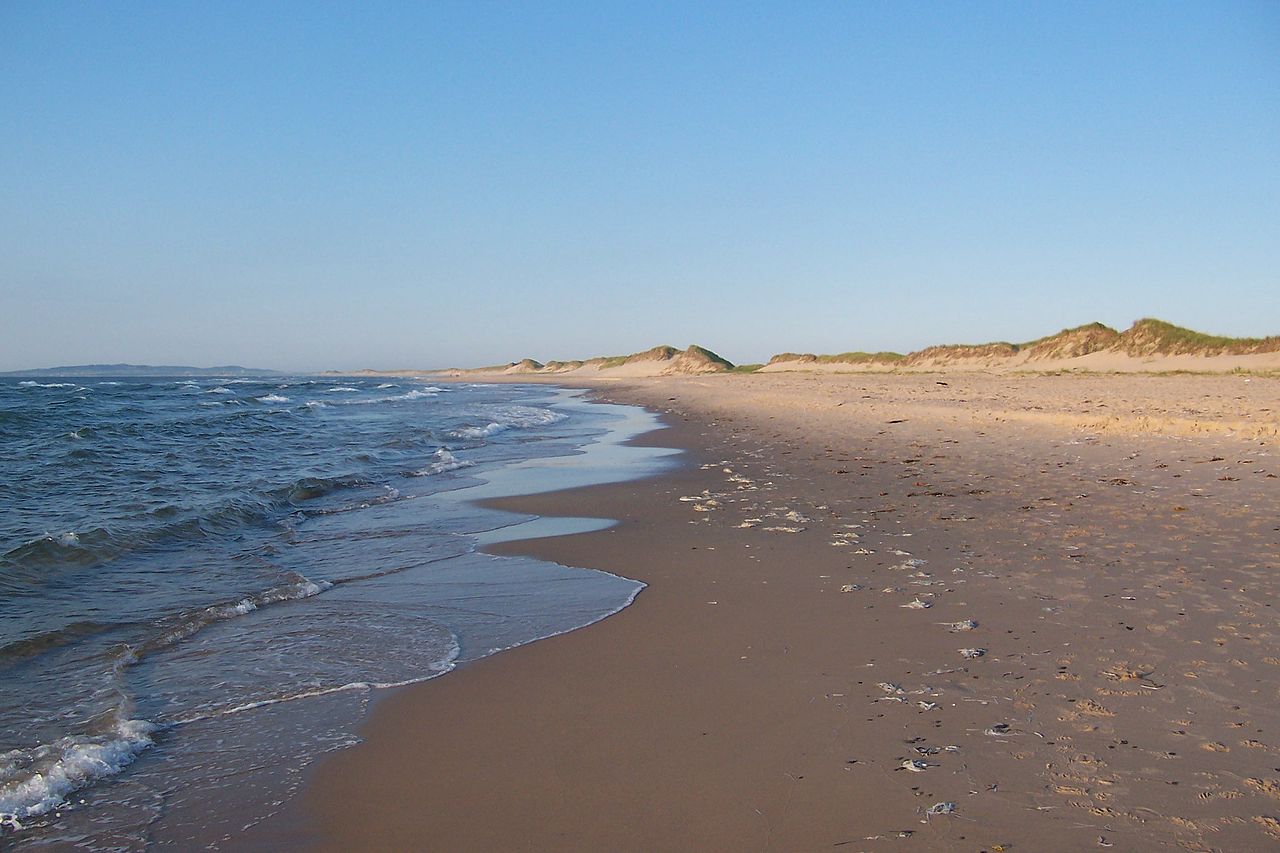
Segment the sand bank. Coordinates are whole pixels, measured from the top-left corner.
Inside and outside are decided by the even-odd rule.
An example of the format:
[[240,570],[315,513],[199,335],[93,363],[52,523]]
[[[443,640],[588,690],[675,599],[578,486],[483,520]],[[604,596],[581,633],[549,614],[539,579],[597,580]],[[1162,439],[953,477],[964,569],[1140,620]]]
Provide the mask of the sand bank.
[[382,701],[366,727],[367,743],[320,764],[303,798],[279,821],[244,837],[247,847],[290,843],[322,849],[561,850],[920,850],[1263,849],[1280,841],[1280,638],[1273,606],[1280,582],[1280,463],[1275,442],[1280,381],[1175,377],[909,377],[715,376],[611,383],[606,396],[665,410],[673,427],[650,439],[692,449],[685,470],[645,482],[509,500],[507,506],[547,514],[611,516],[625,523],[604,532],[499,546],[568,564],[604,568],[650,584],[632,607],[591,628],[507,652]]

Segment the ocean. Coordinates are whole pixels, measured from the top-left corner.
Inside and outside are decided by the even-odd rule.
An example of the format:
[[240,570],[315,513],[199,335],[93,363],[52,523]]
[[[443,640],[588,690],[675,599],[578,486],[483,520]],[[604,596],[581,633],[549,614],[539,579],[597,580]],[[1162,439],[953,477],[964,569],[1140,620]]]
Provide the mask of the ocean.
[[[672,465],[673,451],[630,446],[625,440],[659,426],[656,417],[633,407],[586,402],[573,392],[539,386],[467,384],[430,385],[409,379],[276,377],[265,379],[0,379],[0,846],[124,850],[213,844],[269,817],[296,793],[307,765],[325,752],[357,743],[356,727],[379,690],[440,676],[461,663],[595,622],[628,605],[643,585],[604,572],[483,553],[485,543],[597,529],[611,523],[601,519],[544,519],[479,508],[472,500],[642,477]],[[422,737],[448,737],[428,727]]]

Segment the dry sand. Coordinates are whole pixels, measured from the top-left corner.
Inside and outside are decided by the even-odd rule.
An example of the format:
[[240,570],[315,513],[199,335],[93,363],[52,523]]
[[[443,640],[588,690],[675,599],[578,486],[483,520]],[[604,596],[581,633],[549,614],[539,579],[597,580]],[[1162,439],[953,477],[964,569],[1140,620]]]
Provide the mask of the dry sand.
[[648,438],[692,449],[685,470],[648,481],[503,502],[538,514],[607,515],[625,522],[611,531],[501,546],[565,563],[606,569],[650,583],[633,606],[596,626],[498,655],[382,700],[365,729],[366,743],[321,762],[304,796],[282,818],[243,837],[245,846],[333,849],[558,850],[1256,850],[1280,845],[1280,626],[1273,606],[1280,583],[1280,380],[1242,377],[1003,377],[967,376],[712,376],[610,383],[604,396],[666,411],[673,427]]

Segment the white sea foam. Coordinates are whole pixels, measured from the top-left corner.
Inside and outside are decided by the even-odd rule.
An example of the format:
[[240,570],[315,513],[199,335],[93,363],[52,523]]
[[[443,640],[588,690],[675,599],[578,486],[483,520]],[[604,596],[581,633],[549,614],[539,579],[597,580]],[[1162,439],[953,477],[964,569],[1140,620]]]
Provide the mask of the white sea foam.
[[214,394],[230,394],[234,393],[232,390],[223,386],[219,386],[206,390],[205,393]]
[[509,429],[520,429],[553,424],[565,419],[565,414],[546,409],[524,406],[508,406],[492,411],[493,420],[483,426],[470,426],[457,429],[451,433],[454,437],[475,439],[488,437]]
[[452,435],[461,438],[482,438],[491,436],[506,429],[505,425],[495,422],[491,422],[483,427],[464,427],[453,431]]
[[442,389],[427,387],[429,388],[415,389],[402,394],[360,399],[337,401],[338,405],[366,405],[379,403],[415,400],[436,397]]
[[436,451],[436,461],[427,466],[421,470],[414,472],[413,476],[430,476],[475,465],[473,461],[467,460],[460,460],[445,448],[441,448]]
[[314,581],[296,574],[297,580],[236,601],[208,606],[196,611],[189,611],[177,618],[166,632],[152,639],[140,650],[135,650],[125,658],[124,665],[132,665],[139,660],[141,654],[170,646],[194,635],[211,624],[245,615],[265,606],[281,602],[303,599],[322,593],[334,585],[328,581]]
[[116,774],[133,762],[137,755],[153,743],[151,735],[157,727],[145,720],[122,720],[106,735],[75,735],[62,737],[50,744],[42,744],[30,749],[16,749],[0,754],[0,824],[20,829],[22,820],[41,815],[62,805],[69,794],[99,779]]
[[59,544],[66,546],[77,546],[81,543],[77,533],[68,531],[70,532],[64,532],[58,539]]
[[376,390],[383,390],[391,388],[398,387],[392,383],[383,383],[376,386]]
[[327,403],[323,401],[312,400],[303,404],[308,408],[316,409],[328,407]]
[[58,388],[69,388],[76,387],[74,383],[42,383],[35,381],[23,381],[17,384],[24,387]]
[[354,392],[359,392],[358,388],[347,386],[340,386],[327,389],[325,393]]
[[288,397],[276,394],[269,394],[258,398],[260,402],[269,403],[284,403],[289,401]]

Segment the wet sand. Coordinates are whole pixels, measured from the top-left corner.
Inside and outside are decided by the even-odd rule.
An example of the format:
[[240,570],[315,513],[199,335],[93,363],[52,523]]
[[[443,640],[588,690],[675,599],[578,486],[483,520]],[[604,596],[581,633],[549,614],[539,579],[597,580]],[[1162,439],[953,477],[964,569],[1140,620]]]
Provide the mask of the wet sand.
[[641,482],[502,501],[502,505],[541,514],[610,516],[624,523],[605,532],[497,546],[567,564],[601,568],[649,583],[634,605],[596,626],[497,655],[380,701],[364,730],[367,742],[319,764],[303,797],[280,819],[243,837],[243,846],[346,850],[897,850],[1268,849],[1280,842],[1280,627],[1274,605],[1280,585],[1280,461],[1275,437],[1280,381],[1234,377],[894,377],[727,376],[632,381],[603,388],[605,397],[667,411],[671,427],[644,440],[691,449],[685,469]]

